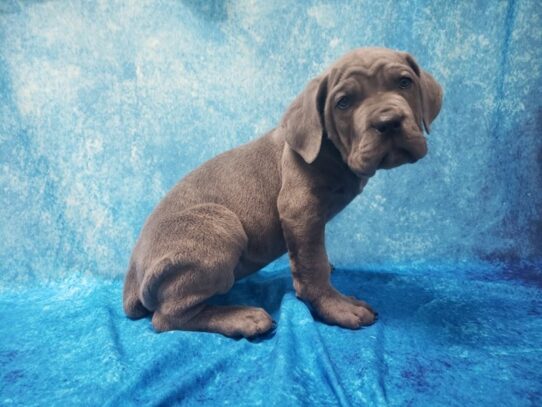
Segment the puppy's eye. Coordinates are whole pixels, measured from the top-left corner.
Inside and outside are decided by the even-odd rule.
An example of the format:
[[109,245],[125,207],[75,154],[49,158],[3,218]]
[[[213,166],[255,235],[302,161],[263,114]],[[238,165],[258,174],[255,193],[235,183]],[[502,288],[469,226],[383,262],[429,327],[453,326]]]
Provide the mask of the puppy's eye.
[[351,105],[351,100],[348,96],[344,96],[340,98],[336,104],[336,107],[342,110],[344,110],[348,109]]
[[409,88],[412,84],[412,79],[411,79],[408,77],[401,77],[399,81],[399,86],[401,89],[405,89]]

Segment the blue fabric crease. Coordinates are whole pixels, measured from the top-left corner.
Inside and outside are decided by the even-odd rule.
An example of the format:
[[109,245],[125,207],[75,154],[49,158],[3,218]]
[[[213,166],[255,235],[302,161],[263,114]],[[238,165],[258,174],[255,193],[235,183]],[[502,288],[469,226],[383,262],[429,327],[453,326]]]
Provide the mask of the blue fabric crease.
[[[122,281],[97,280],[74,285],[64,283],[46,288],[31,288],[1,295],[0,306],[3,310],[0,334],[5,339],[0,346],[0,361],[2,368],[2,403],[6,405],[35,405],[63,403],[83,405],[210,405],[234,403],[238,405],[487,405],[496,402],[512,405],[534,405],[540,400],[542,324],[542,294],[536,284],[500,279],[494,266],[458,269],[458,276],[437,269],[427,276],[422,268],[404,272],[385,272],[380,269],[335,270],[332,280],[340,290],[363,297],[378,310],[380,317],[376,325],[357,331],[346,330],[316,322],[304,303],[295,298],[288,269],[266,271],[242,280],[220,302],[262,304],[278,322],[275,335],[258,342],[228,339],[219,335],[190,332],[153,333],[149,317],[133,322],[124,317],[120,300]],[[461,271],[469,272],[468,278]]]

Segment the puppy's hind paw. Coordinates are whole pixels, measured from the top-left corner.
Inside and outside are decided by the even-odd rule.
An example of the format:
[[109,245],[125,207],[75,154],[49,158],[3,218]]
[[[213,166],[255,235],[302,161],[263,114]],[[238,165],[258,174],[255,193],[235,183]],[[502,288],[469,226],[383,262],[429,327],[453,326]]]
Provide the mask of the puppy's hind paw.
[[238,308],[229,321],[226,321],[224,334],[228,336],[237,337],[254,338],[271,333],[276,327],[276,323],[266,311],[260,308],[250,307],[238,307]]

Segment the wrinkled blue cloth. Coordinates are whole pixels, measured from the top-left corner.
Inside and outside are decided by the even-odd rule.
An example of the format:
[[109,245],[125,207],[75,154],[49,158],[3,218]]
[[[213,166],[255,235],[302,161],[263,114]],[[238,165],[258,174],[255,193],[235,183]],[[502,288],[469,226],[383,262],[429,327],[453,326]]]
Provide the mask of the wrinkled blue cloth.
[[[461,1],[305,1],[33,0],[0,0],[0,406],[128,405],[210,405],[497,406],[542,406],[542,3],[537,0]],[[370,302],[381,313],[377,324],[355,332],[316,322],[306,305],[295,298],[285,259],[244,280],[218,302],[264,306],[279,323],[274,335],[255,341],[233,340],[214,334],[180,332],[154,333],[149,320],[129,321],[121,308],[122,279],[134,244],[147,215],[178,179],[211,157],[253,139],[276,126],[286,108],[307,82],[348,50],[363,46],[382,46],[411,52],[422,68],[432,73],[444,89],[444,105],[428,136],[429,154],[419,163],[377,173],[357,198],[326,227],[326,242],[337,288]]]
[[304,303],[295,298],[288,269],[264,271],[240,282],[230,293],[219,300],[224,303],[262,305],[271,313],[278,323],[275,335],[255,341],[229,339],[217,334],[186,332],[154,333],[149,318],[131,322],[123,315],[121,303],[121,280],[80,281],[6,294],[0,297],[2,320],[0,325],[1,405],[173,405],[372,406],[376,405],[457,406],[537,406],[542,402],[542,267],[523,264],[516,267],[468,265],[432,269],[403,267],[347,270],[337,269],[332,280],[346,294],[362,296],[379,311],[379,322],[358,332],[327,326],[315,320]]

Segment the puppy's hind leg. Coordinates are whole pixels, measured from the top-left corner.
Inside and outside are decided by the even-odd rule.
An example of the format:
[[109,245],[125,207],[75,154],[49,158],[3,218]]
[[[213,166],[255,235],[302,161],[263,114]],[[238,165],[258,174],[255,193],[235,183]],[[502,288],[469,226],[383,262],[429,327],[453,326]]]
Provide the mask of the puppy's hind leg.
[[261,308],[244,306],[225,306],[203,305],[191,319],[182,322],[177,318],[156,312],[153,317],[153,326],[166,329],[163,330],[178,329],[190,331],[201,331],[219,333],[229,337],[237,338],[242,337],[252,338],[266,333],[270,331],[275,327],[275,323],[267,312]]
[[144,292],[152,294],[153,298],[143,302],[150,305],[154,312],[152,322],[156,331],[183,330],[213,332],[232,337],[253,337],[264,333],[272,329],[274,324],[270,316],[261,308],[242,306],[218,306],[206,304],[207,300],[217,294],[223,294],[230,290],[235,281],[234,270],[247,244],[247,238],[243,226],[235,214],[223,206],[212,204],[205,204],[190,208],[177,215],[175,220],[177,225],[182,225],[182,233],[170,247],[175,249],[156,264],[157,269],[151,275],[161,276],[150,291],[148,284]]
[[130,267],[126,276],[123,291],[123,302],[124,310],[126,314],[129,318],[136,319],[141,318],[151,313],[145,308],[139,298],[138,293],[138,285],[135,265],[131,261]]

